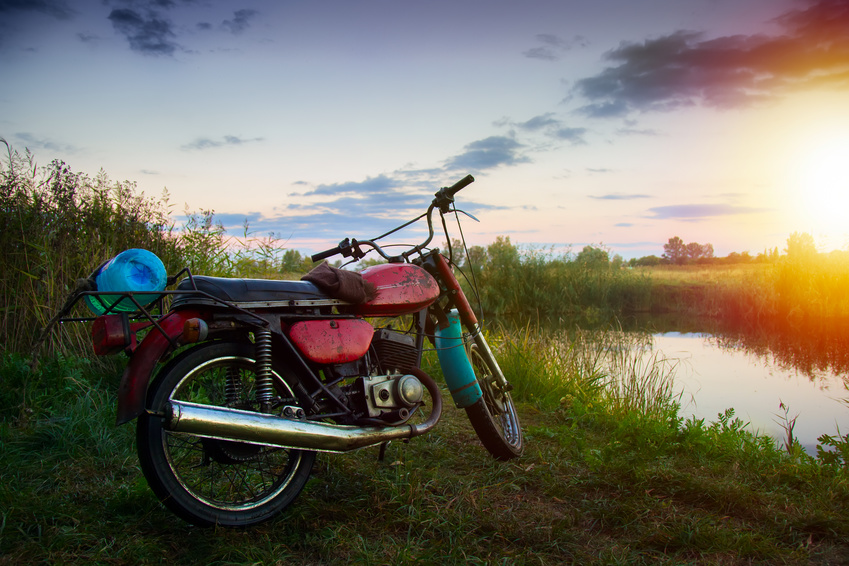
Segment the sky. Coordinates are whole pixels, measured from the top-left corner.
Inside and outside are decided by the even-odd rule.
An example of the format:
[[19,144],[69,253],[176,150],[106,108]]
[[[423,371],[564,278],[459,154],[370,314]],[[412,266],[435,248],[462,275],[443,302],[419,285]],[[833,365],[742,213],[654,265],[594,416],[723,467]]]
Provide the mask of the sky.
[[[457,196],[457,206],[481,221],[464,221],[463,232],[469,245],[486,245],[501,236],[530,249],[579,252],[585,245],[602,246],[626,259],[661,254],[668,238],[713,245],[716,255],[783,249],[791,232],[810,232],[822,251],[849,248],[849,0],[440,0],[413,2],[398,0],[0,0],[0,136],[19,151],[30,149],[41,166],[59,158],[76,171],[94,176],[101,168],[114,181],[132,180],[147,197],[158,198],[167,190],[176,220],[189,211],[212,210],[232,235],[241,235],[245,219],[256,236],[272,233],[289,247],[309,254],[332,246],[344,237],[371,238],[424,211],[434,191],[471,173],[477,180]],[[399,240],[417,241],[415,230]]]

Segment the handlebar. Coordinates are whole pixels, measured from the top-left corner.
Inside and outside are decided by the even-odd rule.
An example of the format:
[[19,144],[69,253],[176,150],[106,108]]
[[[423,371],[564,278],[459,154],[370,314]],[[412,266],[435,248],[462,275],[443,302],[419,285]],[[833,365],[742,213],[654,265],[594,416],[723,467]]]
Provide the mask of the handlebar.
[[333,248],[312,255],[310,259],[314,262],[342,253],[345,248],[350,248],[350,243],[347,237],[346,239],[339,243],[340,244]]
[[437,197],[444,195],[448,197],[452,197],[458,192],[465,187],[474,182],[474,177],[470,174],[465,177],[450,187],[444,187],[439,190],[436,194]]
[[[359,250],[359,245],[368,245],[378,252],[383,258],[389,261],[404,261],[412,254],[422,250],[430,243],[434,235],[431,215],[434,208],[438,208],[441,214],[447,213],[454,201],[453,196],[462,189],[474,182],[474,176],[468,175],[449,187],[444,187],[438,190],[426,213],[372,240],[350,241],[347,237],[335,247],[312,255],[311,260],[315,262],[341,253],[345,258],[353,255],[355,259],[361,259],[364,254]],[[425,241],[406,252],[397,256],[388,256],[375,241],[391,234],[421,219],[426,216],[428,225],[428,236]]]

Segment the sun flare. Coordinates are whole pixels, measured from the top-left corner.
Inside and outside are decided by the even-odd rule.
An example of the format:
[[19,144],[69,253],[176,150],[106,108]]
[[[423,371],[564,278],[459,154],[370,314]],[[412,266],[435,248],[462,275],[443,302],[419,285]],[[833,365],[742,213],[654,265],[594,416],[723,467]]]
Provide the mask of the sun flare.
[[796,187],[800,209],[797,211],[812,231],[833,236],[849,233],[849,132],[822,138],[812,142],[798,155]]

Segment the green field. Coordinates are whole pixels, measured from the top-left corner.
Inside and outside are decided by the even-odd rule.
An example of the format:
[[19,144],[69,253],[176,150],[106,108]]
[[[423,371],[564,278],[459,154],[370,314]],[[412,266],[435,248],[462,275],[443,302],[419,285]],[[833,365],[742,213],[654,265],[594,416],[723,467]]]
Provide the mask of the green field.
[[[98,371],[84,359],[47,361],[34,373],[22,358],[4,357],[0,421],[0,564],[327,564],[753,564],[837,564],[849,561],[849,473],[844,460],[807,457],[797,446],[787,451],[768,438],[753,436],[729,413],[709,423],[675,417],[675,394],[664,386],[664,377],[623,362],[611,367],[601,360],[606,349],[594,347],[616,336],[586,336],[570,349],[553,351],[550,338],[529,333],[493,337],[500,360],[517,385],[518,409],[528,438],[526,455],[507,464],[493,461],[478,442],[463,412],[449,406],[438,429],[419,439],[391,444],[382,462],[375,447],[344,455],[322,455],[313,478],[295,504],[277,520],[246,530],[199,529],[184,524],[159,505],[143,480],[134,454],[133,425],[113,426],[117,371]],[[430,362],[426,370],[439,374]]]

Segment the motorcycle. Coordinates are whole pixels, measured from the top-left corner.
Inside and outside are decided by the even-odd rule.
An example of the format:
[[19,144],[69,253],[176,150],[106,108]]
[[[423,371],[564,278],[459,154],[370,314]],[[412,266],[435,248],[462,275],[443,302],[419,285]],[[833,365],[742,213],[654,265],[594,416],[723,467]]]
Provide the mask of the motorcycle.
[[[301,281],[218,278],[192,274],[187,268],[166,280],[175,290],[147,291],[94,289],[94,273],[62,309],[65,315],[80,297],[103,308],[97,318],[60,320],[90,320],[95,354],[128,353],[129,359],[118,392],[117,424],[137,421],[137,449],[141,469],[151,489],[168,509],[193,525],[242,527],[269,520],[289,506],[305,486],[319,452],[343,452],[423,435],[438,425],[443,403],[437,382],[421,369],[422,353],[432,344],[454,404],[464,409],[484,448],[501,461],[521,456],[525,442],[508,383],[485,338],[477,317],[455,275],[446,214],[463,212],[454,206],[454,194],[475,180],[469,175],[450,187],[440,188],[425,213],[372,240],[344,239],[338,246],[311,256],[314,262],[338,255],[357,261],[373,251],[386,261],[357,273],[322,263]],[[377,241],[424,219],[429,233],[423,242],[393,256]],[[449,246],[448,256],[428,247],[434,237],[434,217],[438,212]],[[121,302],[132,307],[118,313]]]

